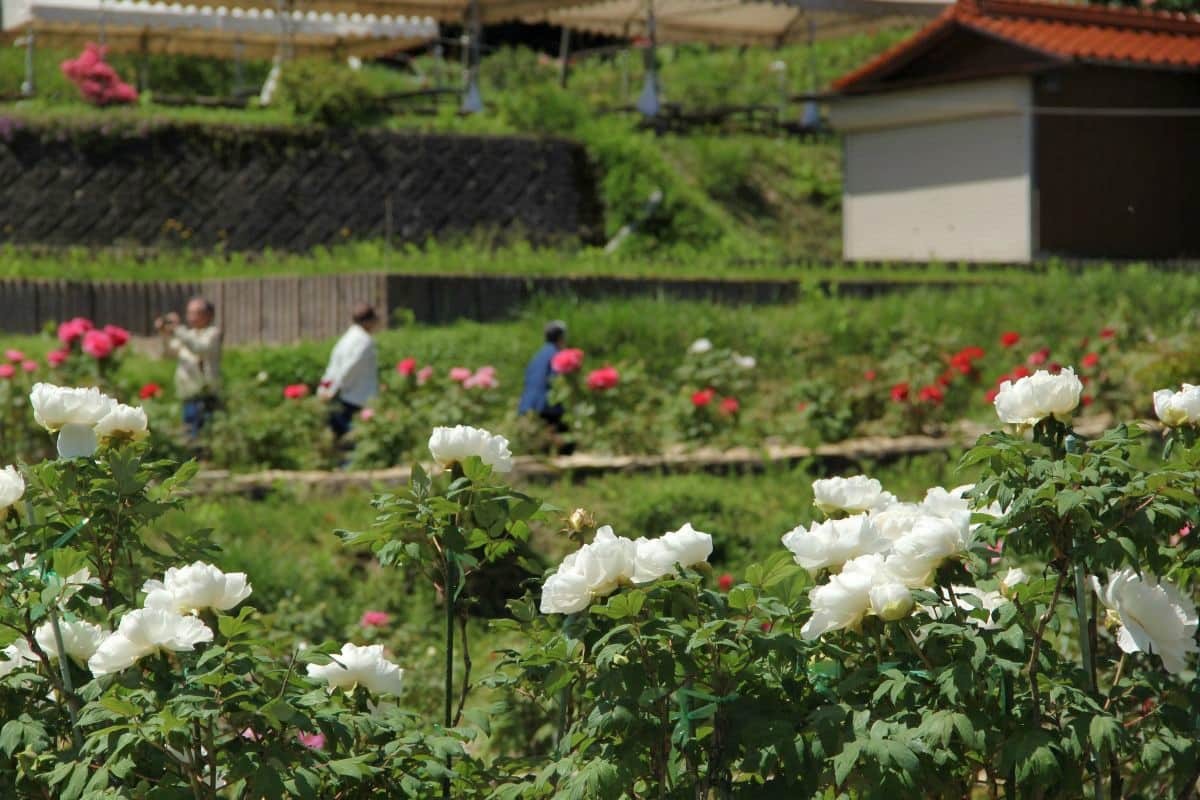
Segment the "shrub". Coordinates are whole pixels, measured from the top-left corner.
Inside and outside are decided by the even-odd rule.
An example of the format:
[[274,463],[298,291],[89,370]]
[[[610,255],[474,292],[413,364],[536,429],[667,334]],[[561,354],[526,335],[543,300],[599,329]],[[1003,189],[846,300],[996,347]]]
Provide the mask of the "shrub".
[[300,119],[325,126],[350,127],[370,124],[378,121],[386,115],[386,109],[366,78],[347,66],[314,59],[293,61],[284,67],[279,81],[279,101]]

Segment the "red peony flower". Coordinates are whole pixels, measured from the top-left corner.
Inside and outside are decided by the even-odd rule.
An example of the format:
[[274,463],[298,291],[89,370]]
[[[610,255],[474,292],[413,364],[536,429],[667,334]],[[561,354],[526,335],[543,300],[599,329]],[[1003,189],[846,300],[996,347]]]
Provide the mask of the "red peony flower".
[[406,377],[413,375],[415,372],[417,367],[417,363],[416,359],[412,357],[408,357],[397,363],[396,368],[397,373]]
[[1005,348],[1011,348],[1020,342],[1021,336],[1016,332],[1012,331],[1008,331],[1001,334],[1000,341],[1001,345]]
[[110,335],[102,330],[92,329],[83,334],[81,349],[86,354],[98,360],[105,359],[112,355],[115,345]]
[[1031,375],[1030,369],[1023,365],[1018,365],[1012,370],[1010,380],[1016,381],[1021,378],[1028,377]]
[[891,399],[895,402],[903,402],[908,400],[910,393],[910,385],[906,382],[901,382],[892,386],[890,391]]
[[691,401],[694,407],[699,408],[708,406],[712,402],[716,395],[715,389],[707,388],[693,393],[691,397]]
[[71,354],[68,350],[63,349],[52,351],[47,355],[47,363],[52,367],[58,367],[65,363]]
[[799,402],[796,406],[796,410],[802,413],[808,409],[808,403],[804,402]]
[[734,586],[734,577],[729,573],[723,573],[718,579],[718,586],[721,591],[727,592]]
[[1081,397],[1081,405],[1085,407],[1092,405],[1095,399],[1089,395],[1085,395]]
[[146,400],[158,397],[162,395],[162,389],[160,385],[153,382],[143,384],[139,391],[139,396],[141,400]]
[[922,388],[919,392],[918,398],[921,402],[925,402],[936,405],[941,404],[944,399],[944,393],[941,387],[935,385],[931,385]]
[[130,338],[129,331],[119,326],[109,324],[104,326],[103,330],[111,339],[115,348],[119,348],[127,344]]
[[1108,340],[1115,338],[1116,334],[1116,330],[1111,327],[1105,327],[1100,331],[1099,336],[1101,339]]
[[1099,363],[1100,359],[1098,353],[1094,352],[1089,352],[1083,356],[1080,363],[1084,368],[1095,368]]
[[938,376],[936,383],[941,386],[946,387],[950,386],[954,378],[953,372],[947,371]]
[[727,397],[722,399],[720,406],[721,413],[727,416],[735,415],[740,410],[740,403],[735,397]]
[[1038,366],[1044,364],[1048,359],[1050,354],[1050,350],[1047,346],[1030,354],[1026,362],[1031,366]]
[[613,388],[618,385],[620,376],[617,370],[609,364],[603,367],[592,371],[588,376],[586,381],[588,388],[594,391],[601,391]]
[[551,360],[551,367],[554,372],[561,374],[571,373],[579,370],[582,366],[584,358],[584,353],[581,349],[575,348],[565,348],[556,353]]
[[1062,365],[1057,362],[1052,362],[1047,365],[1047,370],[1050,374],[1054,374],[1056,375],[1060,373],[1062,369]]
[[990,405],[993,404],[997,396],[998,396],[999,390],[995,388],[988,391],[985,395],[986,402]]
[[869,369],[864,372],[864,379],[869,382],[873,382],[877,377],[877,373],[874,369]]
[[294,400],[303,398],[309,395],[310,391],[308,385],[301,383],[284,386],[283,394],[285,398]]

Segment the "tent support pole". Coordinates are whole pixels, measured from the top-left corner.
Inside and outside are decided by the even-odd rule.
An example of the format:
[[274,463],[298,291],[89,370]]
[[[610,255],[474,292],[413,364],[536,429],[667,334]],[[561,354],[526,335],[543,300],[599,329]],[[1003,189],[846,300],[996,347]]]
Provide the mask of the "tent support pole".
[[470,0],[466,25],[469,40],[466,57],[468,62],[467,79],[462,105],[460,111],[465,114],[476,113],[483,110],[483,104],[479,84],[479,68],[482,28],[480,15],[479,0]]
[[656,32],[654,5],[654,0],[647,0],[646,28],[648,39],[648,46],[645,53],[645,83],[642,93],[637,102],[637,108],[645,117],[656,118],[660,109],[657,69]]
[[30,97],[34,96],[36,90],[35,73],[35,35],[32,23],[25,38],[25,76],[21,88],[21,94],[25,97]]
[[570,30],[570,29],[564,25],[561,30],[559,58],[560,60],[560,74],[559,79],[560,87],[565,89],[568,83],[569,73]]

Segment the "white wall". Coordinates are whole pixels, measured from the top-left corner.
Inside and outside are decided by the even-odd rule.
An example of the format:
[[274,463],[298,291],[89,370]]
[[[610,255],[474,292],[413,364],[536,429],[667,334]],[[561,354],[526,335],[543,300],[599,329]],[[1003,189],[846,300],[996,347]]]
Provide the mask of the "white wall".
[[1035,251],[1031,173],[1032,150],[1031,85],[1027,77],[967,83],[839,100],[834,106],[833,123],[844,135],[843,257],[852,260],[916,260],[1028,261]]

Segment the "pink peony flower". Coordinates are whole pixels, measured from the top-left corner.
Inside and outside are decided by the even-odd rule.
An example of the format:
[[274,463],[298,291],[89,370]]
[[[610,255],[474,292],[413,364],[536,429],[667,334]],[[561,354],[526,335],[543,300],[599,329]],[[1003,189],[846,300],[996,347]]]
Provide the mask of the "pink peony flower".
[[415,373],[417,361],[412,357],[408,357],[397,363],[396,368],[397,373],[406,377],[413,375]]
[[461,383],[465,381],[473,375],[473,372],[469,369],[465,367],[452,367],[449,372],[449,377],[453,382]]
[[370,408],[362,408],[359,414],[360,419],[364,422],[368,422],[375,417],[375,411]]
[[1026,362],[1031,366],[1039,366],[1045,363],[1048,359],[1050,354],[1050,350],[1047,346],[1030,354]]
[[493,389],[499,386],[499,382],[495,377],[495,367],[481,367],[472,375],[462,382],[462,386],[469,389],[474,388],[489,389]]
[[262,739],[261,735],[257,734],[252,728],[248,727],[241,731],[241,737],[250,741],[259,741]]
[[721,591],[727,592],[734,586],[734,577],[729,573],[723,573],[718,579],[718,585]]
[[16,369],[10,364],[4,363],[0,365],[0,378],[5,379],[10,379],[15,375]]
[[581,349],[575,348],[567,348],[557,352],[551,360],[551,367],[554,372],[561,374],[571,373],[579,370],[582,366],[584,358],[584,353]]
[[314,750],[323,750],[326,742],[326,739],[323,733],[306,733],[302,732],[297,735],[297,740],[304,746]]
[[614,388],[618,385],[620,377],[619,372],[609,364],[603,367],[592,371],[588,376],[586,381],[588,388],[594,391],[602,391]]
[[29,373],[37,372],[39,366],[38,362],[30,359],[26,359],[21,362],[21,367],[24,372]]
[[727,416],[733,416],[740,410],[740,402],[735,397],[727,397],[722,399],[720,406],[720,412]]
[[57,331],[57,338],[65,345],[70,345],[82,337],[86,333],[94,328],[93,322],[80,316],[59,324]]
[[50,366],[55,368],[60,366],[67,361],[70,355],[70,352],[66,350],[56,350],[50,352],[47,356],[47,361]]
[[111,339],[115,348],[119,348],[127,344],[130,338],[129,331],[119,326],[109,324],[104,326],[103,330]]
[[67,79],[76,85],[85,100],[99,106],[114,104],[129,104],[137,101],[137,91],[131,86],[120,79],[114,68],[104,60],[107,48],[89,41],[78,58],[65,60],[60,65],[61,72]]
[[423,385],[434,375],[434,368],[431,366],[427,366],[420,369],[417,373],[417,385]]
[[361,615],[360,624],[364,627],[382,627],[388,624],[390,618],[386,612],[375,610],[367,610]]
[[14,349],[9,349],[5,351],[5,358],[9,361],[14,362],[20,362],[25,360],[25,355],[22,351]]
[[301,399],[309,395],[310,391],[306,384],[300,383],[289,385],[284,387],[283,394],[285,398],[294,400]]
[[109,334],[101,330],[89,330],[83,336],[81,348],[87,355],[99,360],[107,358],[112,355],[115,345]]

